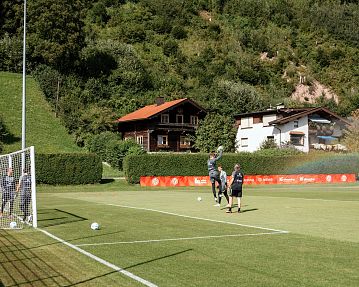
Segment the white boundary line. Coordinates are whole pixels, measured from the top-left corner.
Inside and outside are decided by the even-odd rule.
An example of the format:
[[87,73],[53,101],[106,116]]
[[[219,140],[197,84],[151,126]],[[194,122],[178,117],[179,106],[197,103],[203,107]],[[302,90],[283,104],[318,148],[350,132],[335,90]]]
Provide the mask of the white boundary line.
[[257,198],[255,197],[271,198],[282,199],[280,198],[287,199],[303,200],[312,201],[316,201],[333,202],[342,202],[359,203],[359,200],[342,200],[330,199],[310,198],[296,197],[292,197],[274,196],[256,195],[247,195],[248,197],[252,197]]
[[211,219],[198,217],[185,215],[169,212],[154,209],[137,207],[124,205],[112,204],[107,204],[105,205],[111,206],[127,208],[132,209],[142,210],[156,212],[164,214],[176,216],[186,218],[194,219],[212,222],[234,225],[246,227],[255,228],[263,230],[267,230],[276,232],[281,233],[289,233],[289,231],[274,229],[262,227],[251,225],[237,223],[225,221]]
[[146,286],[153,287],[158,287],[158,286],[138,276],[137,276],[130,272],[125,270],[122,268],[115,265],[96,256],[72,244],[48,232],[44,230],[38,228],[38,230],[42,232],[48,236],[81,253],[86,256],[122,274]]
[[260,233],[238,234],[219,235],[207,236],[189,237],[179,238],[157,239],[151,240],[129,241],[108,242],[100,243],[92,243],[78,244],[74,246],[96,246],[109,245],[126,244],[147,243],[173,241],[195,240],[200,239],[216,238],[233,237],[254,236],[267,235],[282,234],[285,232],[262,232],[264,233]]

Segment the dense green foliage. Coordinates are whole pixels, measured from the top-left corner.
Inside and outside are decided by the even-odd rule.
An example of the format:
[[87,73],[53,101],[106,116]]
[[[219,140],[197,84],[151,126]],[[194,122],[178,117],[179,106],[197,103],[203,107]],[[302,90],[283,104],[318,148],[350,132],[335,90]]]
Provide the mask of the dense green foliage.
[[199,151],[204,152],[208,152],[215,151],[220,144],[224,147],[224,151],[229,152],[235,152],[235,146],[236,130],[234,126],[234,120],[227,116],[213,113],[209,113],[204,119],[205,120],[200,121],[199,126],[193,139],[195,142],[195,146]]
[[[32,0],[28,6],[28,70],[35,73],[46,96],[70,133],[74,135],[78,144],[83,145],[89,135],[114,130],[113,120],[146,104],[152,104],[156,96],[163,96],[168,100],[186,96],[196,101],[209,111],[226,116],[261,109],[280,102],[294,106],[303,105],[293,101],[290,96],[299,82],[299,77],[305,77],[305,82],[311,89],[314,80],[331,88],[339,97],[339,105],[333,100],[318,99],[316,105],[325,105],[344,116],[359,107],[359,29],[359,4],[355,1],[323,0],[252,0],[215,1],[161,0],[113,1],[109,0],[87,1],[76,1]],[[3,0],[0,4],[0,70],[21,72],[22,1]]]
[[110,132],[105,132],[100,134],[91,136],[87,141],[86,146],[89,151],[95,153],[100,156],[101,160],[108,163],[114,168],[121,170],[123,169],[123,158],[128,155],[140,155],[145,153],[142,147],[133,140],[127,140],[123,141],[119,139],[118,135]]
[[99,157],[94,154],[79,154],[73,153],[71,154],[36,154],[36,180],[38,183],[53,184],[85,184],[96,183],[100,181],[102,177],[102,163]]
[[[328,156],[328,154],[281,154],[277,153],[268,154],[254,153],[224,154],[220,162],[228,173],[232,171],[235,164],[240,163],[245,174],[250,175],[283,174],[338,173],[359,173],[359,154],[336,155]],[[170,154],[147,154],[149,155],[131,156],[126,157],[124,161],[124,170],[128,183],[138,183],[140,176],[203,176],[208,175],[206,163],[208,158],[208,154],[192,154],[188,155]]]
[[[125,175],[129,183],[138,183],[140,176],[203,176],[208,175],[207,167],[206,163],[208,159],[208,154],[149,154],[148,155],[128,156],[124,159],[124,169]],[[222,163],[224,169],[228,172],[232,171],[233,167],[236,163],[240,163],[245,174],[252,175],[279,174],[305,173],[304,169],[299,171],[295,168],[307,162],[315,160],[321,162],[320,159],[326,156],[320,154],[316,155],[281,155],[276,154],[270,155],[266,155],[246,153],[240,153],[238,154],[224,154],[222,158],[219,162]],[[331,170],[331,173],[341,173],[340,169],[335,166],[331,166],[325,170]],[[339,159],[345,165],[345,156]]]

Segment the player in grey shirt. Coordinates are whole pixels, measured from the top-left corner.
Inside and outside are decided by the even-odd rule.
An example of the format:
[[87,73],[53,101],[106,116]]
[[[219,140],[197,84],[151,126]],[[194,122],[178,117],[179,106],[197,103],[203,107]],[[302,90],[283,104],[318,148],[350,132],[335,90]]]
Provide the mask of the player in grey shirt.
[[5,206],[9,201],[10,203],[10,215],[12,215],[15,196],[15,179],[13,175],[13,171],[12,168],[8,168],[7,173],[7,175],[2,177],[0,184],[1,184],[2,194],[2,202],[1,207],[0,216],[2,216],[5,208]]
[[212,153],[210,153],[209,160],[208,158],[207,164],[210,180],[211,181],[212,191],[215,201],[217,204],[215,205],[218,205],[218,199],[216,194],[215,183],[216,182],[218,182],[219,186],[219,194],[222,193],[222,185],[217,168],[216,163],[222,156],[223,150],[221,149],[220,148],[219,153],[217,156],[214,152]]

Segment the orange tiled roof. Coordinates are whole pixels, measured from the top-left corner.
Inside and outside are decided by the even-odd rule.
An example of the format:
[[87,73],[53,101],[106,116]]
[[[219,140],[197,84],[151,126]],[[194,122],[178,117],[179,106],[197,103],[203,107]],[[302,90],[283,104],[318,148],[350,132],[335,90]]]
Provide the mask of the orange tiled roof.
[[160,105],[155,104],[146,106],[126,115],[118,119],[117,122],[135,121],[136,120],[147,119],[176,105],[183,102],[188,100],[187,98],[183,98],[183,99],[174,100],[169,102],[166,102]]

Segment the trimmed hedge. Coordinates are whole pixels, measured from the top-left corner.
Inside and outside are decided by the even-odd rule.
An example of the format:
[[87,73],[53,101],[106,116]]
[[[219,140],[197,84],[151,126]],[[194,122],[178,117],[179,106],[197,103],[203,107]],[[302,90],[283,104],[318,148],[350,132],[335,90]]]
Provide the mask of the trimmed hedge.
[[36,180],[38,183],[53,184],[87,184],[100,182],[102,175],[102,163],[100,158],[94,154],[84,154],[73,153],[69,154],[36,154],[35,158],[36,174]]
[[[337,155],[328,155],[327,153],[280,156],[268,156],[258,155],[251,153],[238,153],[236,154],[224,154],[220,162],[229,175],[236,163],[240,163],[245,174],[252,175],[281,174],[320,173],[359,173],[359,154]],[[129,156],[125,157],[124,162],[124,170],[128,183],[139,183],[140,176],[191,176],[195,175],[202,176],[208,175],[207,164],[208,154],[145,154],[147,155]]]

